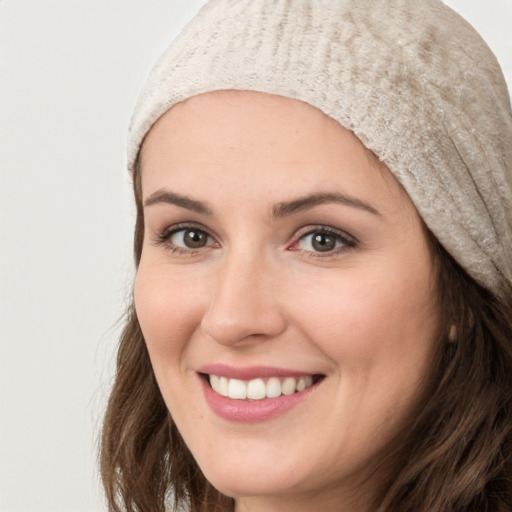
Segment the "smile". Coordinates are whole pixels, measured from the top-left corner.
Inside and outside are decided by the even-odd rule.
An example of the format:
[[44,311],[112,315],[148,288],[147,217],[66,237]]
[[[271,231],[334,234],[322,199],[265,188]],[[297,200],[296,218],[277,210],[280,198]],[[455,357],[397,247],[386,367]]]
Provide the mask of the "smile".
[[276,398],[282,395],[289,396],[307,389],[313,385],[315,381],[313,376],[309,375],[300,377],[288,377],[282,378],[276,377],[264,378],[257,378],[247,381],[215,375],[209,375],[208,378],[211,388],[218,394],[231,399],[242,400],[262,400],[268,398]]
[[258,423],[274,419],[297,406],[313,394],[325,379],[325,374],[302,374],[287,370],[279,370],[267,367],[256,367],[241,369],[236,369],[222,365],[211,365],[200,369],[198,375],[206,402],[214,413],[229,422],[242,423]]

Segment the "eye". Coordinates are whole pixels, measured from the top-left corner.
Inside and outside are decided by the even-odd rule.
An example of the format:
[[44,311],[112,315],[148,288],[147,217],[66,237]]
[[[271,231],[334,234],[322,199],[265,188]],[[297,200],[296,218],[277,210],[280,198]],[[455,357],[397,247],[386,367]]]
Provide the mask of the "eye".
[[191,255],[200,250],[216,245],[216,241],[207,231],[198,226],[186,224],[177,224],[169,227],[157,234],[154,238],[155,245],[162,245],[165,249],[178,254]]
[[207,246],[212,245],[213,241],[209,235],[203,230],[196,228],[188,228],[171,231],[167,238],[168,242],[175,247],[186,249],[199,249]]
[[335,253],[342,250],[356,246],[356,241],[351,237],[340,231],[329,228],[322,227],[309,231],[299,237],[298,241],[290,248],[293,250],[300,250],[315,253]]

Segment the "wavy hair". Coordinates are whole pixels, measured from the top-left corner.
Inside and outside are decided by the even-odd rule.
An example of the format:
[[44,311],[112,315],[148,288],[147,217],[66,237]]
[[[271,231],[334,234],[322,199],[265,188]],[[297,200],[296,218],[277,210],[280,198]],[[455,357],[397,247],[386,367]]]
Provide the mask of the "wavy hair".
[[[450,256],[428,231],[435,266],[436,291],[442,320],[437,353],[434,358],[422,398],[414,410],[414,417],[376,467],[385,467],[389,477],[376,498],[375,511],[382,512],[504,512],[512,510],[512,289],[499,298],[477,284]],[[110,512],[163,512],[171,508],[193,512],[221,512],[233,510],[233,500],[217,491],[206,479],[187,448],[164,403],[154,376],[145,343],[132,302],[127,312],[125,327],[120,339],[114,384],[109,398],[101,435],[100,454],[101,476]],[[134,237],[135,266],[140,262],[144,231],[140,164],[136,165],[133,184],[137,213]]]

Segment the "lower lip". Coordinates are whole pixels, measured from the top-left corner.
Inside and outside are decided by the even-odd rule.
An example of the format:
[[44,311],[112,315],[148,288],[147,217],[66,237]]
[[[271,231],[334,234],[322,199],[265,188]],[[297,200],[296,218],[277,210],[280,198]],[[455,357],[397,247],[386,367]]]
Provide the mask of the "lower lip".
[[309,396],[316,389],[317,383],[303,391],[295,393],[291,395],[282,395],[278,397],[251,401],[245,400],[230,399],[219,394],[214,391],[204,377],[200,376],[201,381],[206,401],[215,414],[229,421],[239,423],[257,423],[267,421],[277,417],[298,405]]

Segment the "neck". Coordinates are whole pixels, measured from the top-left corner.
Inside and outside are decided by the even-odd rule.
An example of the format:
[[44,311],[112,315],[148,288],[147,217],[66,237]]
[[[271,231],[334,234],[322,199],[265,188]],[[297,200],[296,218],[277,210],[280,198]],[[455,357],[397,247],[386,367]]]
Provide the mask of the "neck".
[[331,493],[323,491],[310,496],[305,495],[295,496],[265,496],[245,497],[235,500],[234,512],[288,512],[292,510],[295,512],[310,512],[313,510],[320,510],[323,512],[370,512],[375,510],[374,504],[368,499],[369,493],[362,498],[361,493],[341,495],[338,493]]

